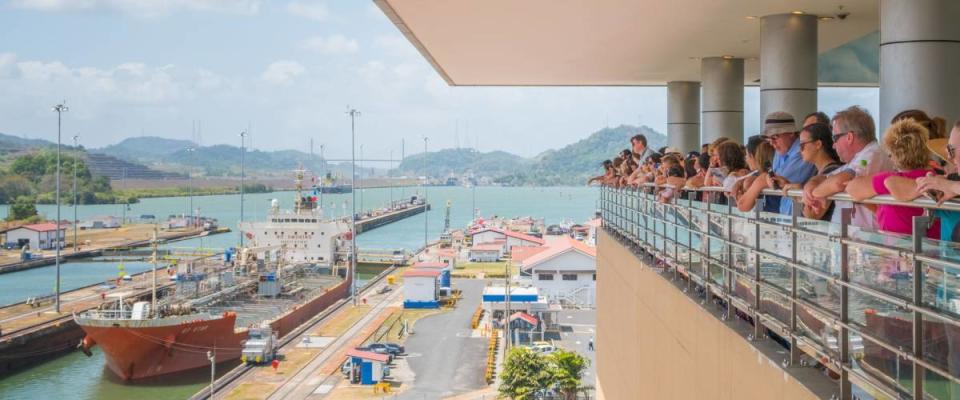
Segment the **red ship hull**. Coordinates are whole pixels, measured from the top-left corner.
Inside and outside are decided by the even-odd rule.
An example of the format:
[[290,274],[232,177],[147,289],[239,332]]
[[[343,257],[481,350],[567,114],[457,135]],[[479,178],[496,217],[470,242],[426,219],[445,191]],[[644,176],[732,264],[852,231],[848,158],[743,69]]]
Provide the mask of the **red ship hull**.
[[[192,319],[188,316],[164,318],[153,320],[109,320],[91,321],[78,318],[77,322],[87,335],[81,344],[84,351],[95,345],[100,346],[105,355],[108,368],[124,380],[134,380],[210,366],[206,351],[214,352],[218,363],[240,358],[244,342],[247,337],[247,330],[236,330],[236,313],[228,312],[223,315],[208,319]],[[349,294],[350,278],[305,302],[294,306],[269,323],[274,332],[281,338],[336,302]]]
[[207,351],[214,351],[217,362],[232,360],[240,357],[243,342],[247,335],[247,331],[234,332],[236,314],[228,313],[220,318],[192,321],[166,326],[139,326],[123,327],[124,321],[118,321],[120,326],[101,326],[81,325],[87,335],[83,342],[87,343],[91,340],[100,346],[106,357],[107,366],[118,376],[125,380],[132,380],[208,366]]

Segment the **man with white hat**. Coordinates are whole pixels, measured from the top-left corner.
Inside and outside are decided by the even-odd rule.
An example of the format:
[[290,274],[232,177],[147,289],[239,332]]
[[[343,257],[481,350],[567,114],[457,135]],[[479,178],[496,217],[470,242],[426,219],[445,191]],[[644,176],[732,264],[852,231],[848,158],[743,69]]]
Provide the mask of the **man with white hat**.
[[[773,171],[777,177],[771,179],[777,180],[780,187],[789,183],[803,184],[816,174],[816,167],[802,159],[798,131],[794,117],[788,113],[780,111],[768,114],[765,118],[763,136],[774,148],[776,152],[772,166]],[[790,198],[781,198],[779,210],[781,214],[791,215],[793,202]]]

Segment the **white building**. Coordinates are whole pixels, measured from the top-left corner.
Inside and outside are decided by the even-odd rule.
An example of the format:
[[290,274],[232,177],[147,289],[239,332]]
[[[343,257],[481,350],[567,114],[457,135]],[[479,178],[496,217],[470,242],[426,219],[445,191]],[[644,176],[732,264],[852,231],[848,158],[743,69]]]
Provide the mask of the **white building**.
[[472,244],[474,245],[494,242],[500,240],[505,240],[505,250],[508,254],[514,246],[540,246],[544,244],[544,239],[517,232],[492,228],[484,228],[472,233]]
[[474,244],[469,251],[469,259],[474,262],[495,262],[502,258],[503,249],[503,245],[494,243],[484,243],[480,244]]
[[[54,249],[57,242],[57,225],[54,223],[35,224],[25,225],[5,231],[5,247],[16,248],[18,249],[27,246],[31,249],[49,250]],[[59,239],[61,249],[64,245],[66,226],[61,223]]]
[[437,269],[425,269],[410,267],[402,274],[403,279],[404,297],[404,308],[439,308],[438,300],[441,270]]
[[554,242],[550,243],[545,250],[529,257],[520,262],[522,275],[529,276],[533,285],[539,289],[539,293],[549,301],[588,307],[595,307],[596,295],[596,249],[585,244],[568,237],[564,237]]

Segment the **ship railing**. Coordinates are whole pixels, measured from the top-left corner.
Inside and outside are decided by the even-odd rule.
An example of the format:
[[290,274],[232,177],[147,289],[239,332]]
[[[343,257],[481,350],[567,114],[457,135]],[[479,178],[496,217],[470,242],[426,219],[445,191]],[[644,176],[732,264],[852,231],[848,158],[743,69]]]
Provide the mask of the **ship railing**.
[[[789,344],[790,354],[785,364],[792,366],[820,364],[840,376],[836,397],[849,400],[853,393],[880,393],[896,398],[952,398],[960,392],[960,304],[960,243],[925,238],[928,226],[939,211],[960,211],[960,203],[946,202],[941,205],[925,198],[905,203],[883,195],[859,203],[863,204],[911,206],[925,209],[924,215],[913,218],[913,236],[871,231],[851,225],[852,215],[850,208],[837,208],[843,222],[839,224],[802,218],[801,190],[786,192],[795,201],[792,216],[763,212],[764,199],[785,193],[767,189],[752,211],[741,212],[732,204],[718,204],[715,200],[726,196],[718,186],[693,189],[648,184],[638,188],[601,188],[600,207],[604,229],[661,273],[686,285],[685,291],[716,302],[729,320],[739,315],[753,325],[753,339],[774,335]],[[657,191],[668,187],[677,191],[669,202],[663,202]],[[847,194],[837,194],[830,200],[854,202]]]
[[132,311],[128,310],[88,310],[79,314],[80,318],[99,320],[129,320],[132,316]]

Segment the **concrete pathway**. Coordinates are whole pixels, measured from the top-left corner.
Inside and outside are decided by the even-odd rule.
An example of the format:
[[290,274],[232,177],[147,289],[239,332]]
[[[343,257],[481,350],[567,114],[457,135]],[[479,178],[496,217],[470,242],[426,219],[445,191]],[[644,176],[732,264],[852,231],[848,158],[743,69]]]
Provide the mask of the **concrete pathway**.
[[487,386],[484,380],[486,362],[487,338],[473,337],[470,323],[473,313],[480,304],[484,281],[460,279],[454,281],[454,287],[462,290],[463,295],[456,308],[450,312],[429,316],[419,320],[414,327],[414,333],[406,341],[407,360],[415,375],[415,380],[411,388],[397,395],[397,399],[435,399],[481,389]]

